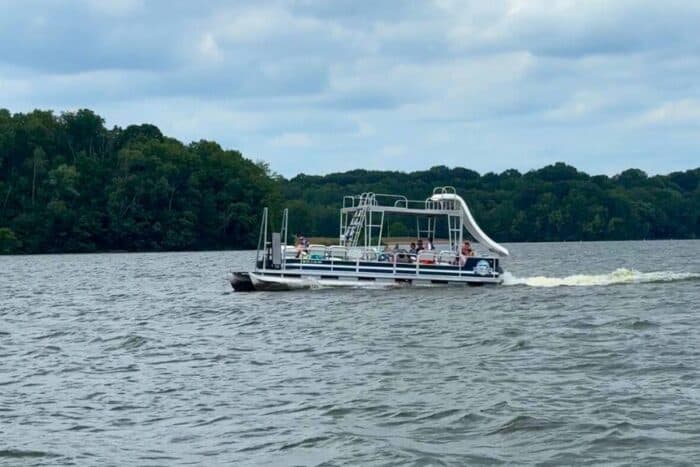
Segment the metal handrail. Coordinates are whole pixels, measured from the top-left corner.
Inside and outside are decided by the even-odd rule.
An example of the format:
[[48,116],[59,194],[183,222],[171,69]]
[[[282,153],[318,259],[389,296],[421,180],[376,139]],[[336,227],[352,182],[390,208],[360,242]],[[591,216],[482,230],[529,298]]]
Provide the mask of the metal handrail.
[[456,194],[456,190],[454,186],[443,186],[441,187],[435,187],[433,190],[433,194]]

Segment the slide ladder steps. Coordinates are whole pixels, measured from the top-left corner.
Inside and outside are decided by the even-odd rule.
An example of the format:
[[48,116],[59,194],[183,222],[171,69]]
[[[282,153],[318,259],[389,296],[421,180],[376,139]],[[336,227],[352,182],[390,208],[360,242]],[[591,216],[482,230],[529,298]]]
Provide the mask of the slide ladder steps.
[[359,234],[366,220],[367,211],[374,198],[373,193],[362,193],[360,196],[357,208],[353,216],[344,233],[344,245],[357,246],[360,235]]

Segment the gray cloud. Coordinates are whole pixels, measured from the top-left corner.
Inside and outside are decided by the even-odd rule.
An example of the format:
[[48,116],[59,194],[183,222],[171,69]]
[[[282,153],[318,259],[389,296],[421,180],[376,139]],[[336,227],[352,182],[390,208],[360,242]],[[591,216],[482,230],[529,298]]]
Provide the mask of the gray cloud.
[[147,119],[182,140],[212,138],[266,161],[283,174],[327,172],[358,167],[416,169],[439,163],[464,166],[483,171],[514,167],[524,170],[560,159],[592,171],[612,172],[634,165],[654,173],[697,165],[696,149],[700,136],[691,130],[700,125],[699,42],[700,7],[690,1],[617,1],[519,0],[484,2],[475,0],[389,1],[372,5],[348,0],[200,1],[133,0],[17,1],[0,2],[0,104],[18,112],[44,106],[61,110],[89,106],[103,114],[109,123],[126,124]]

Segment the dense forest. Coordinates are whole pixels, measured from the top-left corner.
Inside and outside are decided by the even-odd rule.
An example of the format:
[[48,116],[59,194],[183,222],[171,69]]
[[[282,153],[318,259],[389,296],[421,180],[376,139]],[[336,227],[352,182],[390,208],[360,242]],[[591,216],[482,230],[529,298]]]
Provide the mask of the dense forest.
[[[296,221],[291,229],[323,235],[338,235],[338,207],[343,195],[372,191],[376,193],[401,193],[412,199],[425,199],[436,186],[452,185],[464,197],[480,226],[493,238],[505,242],[700,238],[700,168],[650,177],[641,170],[629,169],[611,178],[604,175],[591,176],[563,163],[556,164],[522,174],[516,170],[508,170],[500,174],[488,173],[483,175],[468,169],[437,166],[429,170],[412,173],[358,170],[322,176],[299,175],[288,181],[281,181],[283,195]],[[388,224],[389,236],[416,235],[415,220]]]
[[216,143],[204,141],[184,145],[177,140],[163,136],[155,126],[145,124],[106,130],[103,119],[90,110],[66,113],[59,116],[47,111],[11,115],[7,110],[0,110],[0,251],[32,253],[47,252],[134,251],[239,248],[251,247],[256,237],[259,215],[264,205],[279,203],[278,182],[271,177],[263,164],[256,164],[246,159],[238,152],[224,150]]
[[[344,195],[368,191],[405,194],[412,199],[425,199],[434,186],[451,185],[466,199],[484,230],[500,241],[594,240],[700,238],[700,168],[650,177],[638,169],[629,169],[613,177],[601,175],[591,176],[561,162],[523,174],[515,170],[481,175],[469,169],[438,166],[414,173],[358,170],[321,176],[298,175],[289,181],[272,173],[264,163],[249,161],[238,151],[224,150],[216,142],[200,141],[187,145],[163,135],[157,127],[147,124],[107,129],[102,118],[89,110],[56,114],[47,110],[13,114],[0,108],[0,253],[182,250],[248,248],[255,244],[261,207],[290,207],[290,231],[319,236],[336,236],[338,232],[338,208]],[[413,221],[397,219],[387,226],[390,236],[416,235]]]

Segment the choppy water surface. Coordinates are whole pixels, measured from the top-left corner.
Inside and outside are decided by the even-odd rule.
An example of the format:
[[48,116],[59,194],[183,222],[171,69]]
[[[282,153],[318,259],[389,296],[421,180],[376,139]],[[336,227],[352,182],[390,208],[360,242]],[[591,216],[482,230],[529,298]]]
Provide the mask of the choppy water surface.
[[251,252],[0,257],[0,465],[326,464],[396,465],[576,463],[692,464],[700,461],[700,241],[508,245],[514,255],[506,264],[509,285],[498,287],[380,290],[316,290],[304,292],[234,294],[225,278],[230,270],[248,268]]

